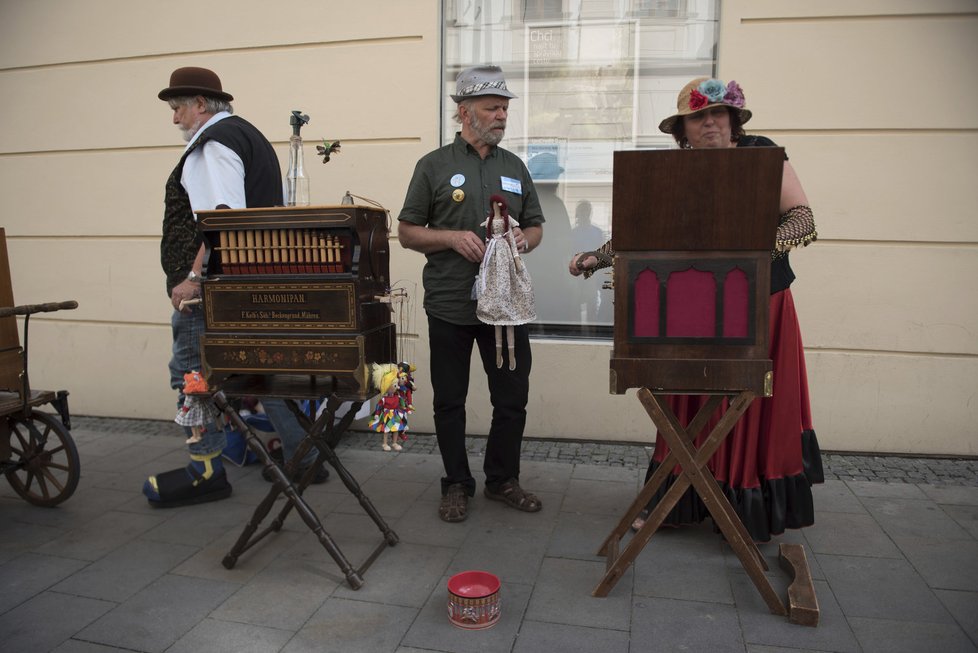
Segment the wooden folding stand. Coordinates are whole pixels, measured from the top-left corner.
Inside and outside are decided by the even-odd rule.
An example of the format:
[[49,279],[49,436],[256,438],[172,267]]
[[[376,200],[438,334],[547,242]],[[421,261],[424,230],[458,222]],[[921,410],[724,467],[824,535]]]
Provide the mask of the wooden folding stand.
[[[270,457],[260,439],[228,403],[223,391],[218,391],[213,397],[215,404],[246,437],[246,444],[275,479],[266,496],[257,507],[239,537],[221,563],[226,568],[231,570],[241,555],[271,533],[280,531],[285,520],[293,508],[337,564],[352,589],[359,589],[363,584],[363,574],[386,547],[395,545],[400,541],[398,537],[375,508],[354,477],[341,462],[334,449],[343,434],[347,429],[365,399],[352,395],[347,397],[336,393],[329,394],[323,411],[314,421],[299,410],[293,411],[308,434],[282,470]],[[327,462],[384,536],[378,545],[358,567],[351,564],[302,495],[319,466]],[[293,472],[312,447],[318,451],[316,460],[297,482],[290,481]],[[266,528],[258,533],[258,528],[267,517],[280,495],[284,496],[286,503]],[[282,394],[282,389],[276,390],[253,387],[246,391],[240,388],[236,391],[253,396],[267,393]],[[342,417],[336,418],[337,409],[347,400],[353,403]],[[317,394],[309,391],[295,398]]]
[[[608,559],[606,573],[592,594],[606,596],[654,535],[688,487],[693,486],[773,614],[787,615],[786,607],[765,575],[768,566],[706,464],[754,399],[772,394],[772,363],[768,358],[768,307],[770,283],[770,254],[777,225],[783,152],[781,148],[746,148],[742,149],[616,152],[614,161],[613,224],[615,307],[614,347],[611,358],[611,392],[621,394],[630,388],[640,388],[637,396],[671,451],[597,551]],[[708,401],[684,429],[664,396],[684,394],[709,395]],[[625,548],[619,547],[630,526],[677,465],[682,472]],[[695,440],[726,397],[730,398],[727,409],[697,449]]]

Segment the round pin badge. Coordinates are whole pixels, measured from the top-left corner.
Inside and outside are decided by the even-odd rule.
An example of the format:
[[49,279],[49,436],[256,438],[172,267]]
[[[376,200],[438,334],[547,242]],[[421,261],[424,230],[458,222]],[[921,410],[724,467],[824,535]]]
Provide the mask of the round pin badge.
[[453,175],[450,181],[451,187],[457,188],[461,187],[465,182],[465,177],[462,173],[458,173]]
[[452,198],[455,202],[459,203],[463,201],[465,197],[465,192],[460,189],[455,189],[452,194]]

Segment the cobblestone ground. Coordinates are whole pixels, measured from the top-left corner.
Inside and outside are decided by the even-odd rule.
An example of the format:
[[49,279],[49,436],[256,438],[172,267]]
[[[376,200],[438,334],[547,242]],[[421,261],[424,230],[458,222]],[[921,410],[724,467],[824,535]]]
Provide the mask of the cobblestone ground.
[[[823,452],[823,467],[826,479],[978,487],[978,458],[909,457],[894,455],[865,455]],[[610,466],[637,469],[646,469],[652,448],[646,444],[528,439],[523,442],[523,459],[527,460]],[[176,424],[168,421],[72,416],[73,429],[98,430],[110,432],[180,437],[182,432]],[[338,448],[380,450],[380,435],[369,431],[350,431],[342,440]],[[409,439],[403,444],[405,452],[438,454],[436,436],[409,432]],[[471,454],[483,454],[486,440],[482,437],[469,437],[467,449]]]

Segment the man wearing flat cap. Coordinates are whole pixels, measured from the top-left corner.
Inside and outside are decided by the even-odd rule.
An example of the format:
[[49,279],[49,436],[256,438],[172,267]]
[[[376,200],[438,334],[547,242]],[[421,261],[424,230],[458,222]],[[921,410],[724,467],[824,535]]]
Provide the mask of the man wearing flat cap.
[[[161,262],[166,278],[166,290],[174,310],[171,320],[174,352],[170,362],[171,388],[181,391],[185,373],[202,370],[198,344],[204,331],[204,315],[200,305],[180,305],[199,296],[204,248],[194,215],[197,211],[221,208],[267,207],[283,204],[282,180],[278,159],[271,145],[258,129],[232,112],[232,95],[224,91],[217,73],[201,67],[183,67],[172,72],[169,85],[157,94],[173,110],[173,122],[180,130],[188,144],[165,185],[164,212],[161,245]],[[199,441],[188,443],[191,460],[189,466],[152,476],[144,483],[143,492],[153,507],[172,507],[222,499],[232,494],[220,456],[227,438],[217,424],[205,428]],[[288,455],[305,434],[294,416],[280,399],[263,403]],[[185,398],[180,391],[177,406],[182,406]],[[322,469],[319,482],[326,480]]]
[[424,308],[428,317],[431,372],[435,428],[445,470],[438,516],[446,522],[459,522],[467,517],[468,501],[475,494],[475,482],[468,464],[466,445],[466,407],[473,342],[477,344],[486,374],[493,413],[484,458],[485,496],[519,510],[534,512],[541,510],[542,502],[519,485],[521,444],[525,425],[531,361],[528,326],[515,325],[515,369],[496,367],[495,327],[478,321],[473,285],[486,249],[486,223],[492,195],[504,197],[510,218],[518,223],[512,230],[520,254],[532,251],[542,240],[544,218],[530,173],[518,156],[498,146],[504,134],[510,99],[517,97],[508,90],[502,69],[495,66],[476,66],[460,71],[456,81],[456,93],[451,96],[458,107],[454,119],[462,125],[453,142],[430,153],[418,162],[398,220],[398,238],[402,246],[424,253],[427,259],[423,274]]

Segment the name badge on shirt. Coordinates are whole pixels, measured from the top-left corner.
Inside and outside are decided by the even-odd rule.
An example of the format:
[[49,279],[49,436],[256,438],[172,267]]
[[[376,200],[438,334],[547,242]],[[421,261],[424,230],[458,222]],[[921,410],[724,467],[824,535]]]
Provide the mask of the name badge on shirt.
[[501,185],[503,190],[517,194],[521,194],[521,181],[503,176],[501,176]]

